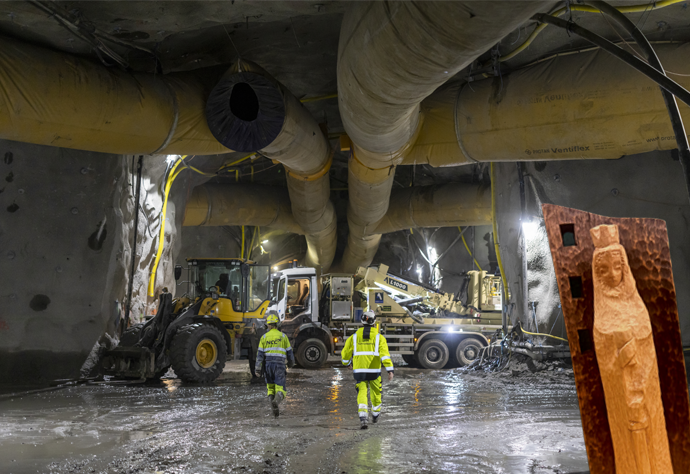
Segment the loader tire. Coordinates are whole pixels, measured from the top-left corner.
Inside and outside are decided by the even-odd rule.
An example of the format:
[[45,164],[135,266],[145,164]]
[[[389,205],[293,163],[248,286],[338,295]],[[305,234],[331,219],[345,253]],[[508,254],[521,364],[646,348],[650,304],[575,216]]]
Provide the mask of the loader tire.
[[195,323],[181,327],[175,335],[172,341],[170,350],[172,366],[175,373],[183,382],[198,383],[209,383],[215,380],[222,372],[226,361],[227,351],[226,344],[223,336],[218,329],[212,326],[200,323]]
[[484,347],[484,345],[478,338],[471,337],[461,340],[456,349],[456,358],[459,366],[468,366],[478,358],[479,358]]
[[135,345],[139,341],[144,323],[138,323],[128,328],[123,332],[119,342],[119,346],[130,347]]
[[449,351],[447,346],[441,339],[430,339],[423,343],[416,355],[417,359],[422,366],[427,369],[441,369],[448,363],[449,357]]

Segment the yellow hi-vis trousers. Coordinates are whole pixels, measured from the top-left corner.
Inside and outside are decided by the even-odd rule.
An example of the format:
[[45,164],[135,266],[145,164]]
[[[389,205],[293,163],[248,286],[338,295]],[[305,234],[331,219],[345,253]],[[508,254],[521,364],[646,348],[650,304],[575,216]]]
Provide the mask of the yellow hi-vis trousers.
[[377,379],[369,381],[363,381],[356,384],[357,396],[357,400],[359,408],[358,410],[360,418],[366,418],[368,415],[368,409],[367,388],[369,388],[372,407],[372,413],[374,417],[377,417],[380,413],[382,405],[382,398],[381,393],[382,391],[381,378],[380,375]]
[[268,396],[272,395],[276,395],[277,392],[282,392],[285,397],[287,394],[285,389],[283,386],[276,384],[267,384],[267,388]]

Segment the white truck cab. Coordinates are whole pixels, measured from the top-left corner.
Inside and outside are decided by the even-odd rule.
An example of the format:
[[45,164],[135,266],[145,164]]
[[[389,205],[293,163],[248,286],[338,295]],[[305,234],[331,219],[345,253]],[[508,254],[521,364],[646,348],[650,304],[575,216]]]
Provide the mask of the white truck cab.
[[300,267],[285,269],[272,274],[272,300],[266,312],[274,311],[278,316],[281,322],[287,319],[292,319],[297,317],[306,318],[312,321],[318,321],[318,292],[316,272],[315,268]]
[[329,353],[333,353],[334,349],[333,337],[328,326],[319,322],[319,293],[316,269],[308,267],[298,267],[281,270],[271,275],[272,298],[266,314],[277,314],[281,322],[280,330],[289,337],[298,363],[304,368],[319,368],[325,364]]

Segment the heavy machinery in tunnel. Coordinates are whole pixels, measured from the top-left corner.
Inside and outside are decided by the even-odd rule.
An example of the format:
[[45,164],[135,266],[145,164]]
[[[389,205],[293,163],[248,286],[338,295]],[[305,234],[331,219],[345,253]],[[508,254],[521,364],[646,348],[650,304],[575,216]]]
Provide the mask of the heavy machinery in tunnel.
[[[205,383],[215,380],[223,370],[229,351],[234,349],[237,340],[239,350],[243,347],[249,350],[250,358],[255,357],[258,337],[264,327],[263,323],[269,303],[269,281],[270,267],[242,259],[232,258],[207,259],[203,258],[187,258],[188,279],[179,284],[187,283],[187,293],[174,300],[168,291],[160,295],[157,315],[148,321],[133,326],[124,331],[119,345],[114,349],[106,352],[102,360],[102,367],[105,374],[121,377],[144,379],[161,377],[171,366],[179,378],[186,382]],[[182,269],[180,265],[176,269],[176,280],[181,277]]]
[[[356,275],[344,273],[325,274],[319,278],[314,268],[302,267],[285,269],[273,274],[273,302],[267,311],[277,313],[282,322],[281,330],[289,336],[299,364],[306,368],[318,368],[325,364],[328,353],[337,355],[348,337],[360,327],[357,317],[357,310],[371,310],[376,313],[380,330],[389,340],[390,354],[399,354],[410,364],[418,364],[427,369],[440,369],[449,364],[464,366],[472,363],[495,335],[502,332],[502,294],[499,276],[489,275],[485,272],[468,272],[468,298],[463,303],[454,295],[439,292],[390,274],[385,264],[372,267],[360,267]],[[321,289],[317,298],[317,287]]]

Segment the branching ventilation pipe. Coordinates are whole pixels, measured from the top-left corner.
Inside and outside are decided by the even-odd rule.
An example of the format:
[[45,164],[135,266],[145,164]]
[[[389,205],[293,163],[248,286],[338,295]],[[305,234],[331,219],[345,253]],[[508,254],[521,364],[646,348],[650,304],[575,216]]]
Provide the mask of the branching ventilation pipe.
[[547,2],[354,2],[345,15],[340,33],[338,65],[338,88],[340,112],[345,128],[353,143],[348,179],[349,197],[348,219],[350,232],[343,260],[343,270],[355,271],[357,267],[371,262],[378,247],[381,235],[372,235],[387,211],[396,164],[402,161],[414,143],[424,119],[420,112],[420,103],[438,87],[535,13],[552,5]]
[[[540,161],[586,159],[616,159],[622,156],[660,150],[676,149],[677,145],[663,97],[655,83],[604,51],[597,50],[552,59],[504,76],[502,88],[499,79],[489,79],[472,83],[472,87],[451,86],[434,94],[422,103],[426,118],[417,141],[405,159],[404,164],[427,163],[436,166],[451,166],[492,161]],[[676,45],[656,45],[655,49],[665,69],[683,74],[690,73],[687,66],[690,61],[690,44]],[[682,104],[678,104],[684,123],[690,122],[690,109]],[[690,88],[690,77],[673,75],[673,79],[686,88]]]
[[298,234],[304,233],[292,214],[288,194],[285,189],[267,186],[242,184],[225,185],[215,184],[208,184],[194,188],[186,206],[183,226],[236,226],[243,225],[258,226]]
[[208,94],[202,82],[193,73],[162,75],[128,73],[118,69],[105,67],[88,60],[0,37],[0,138],[36,144],[116,154],[214,154],[231,152],[215,139],[208,128],[204,114],[205,100]]
[[387,212],[375,231],[377,235],[412,228],[445,227],[492,225],[490,188],[485,186],[455,183],[451,184],[394,189],[391,194],[390,204]]
[[287,181],[293,215],[306,236],[308,249],[305,263],[309,266],[321,266],[323,272],[330,267],[334,257],[336,246],[336,215],[330,196],[329,170],[332,162],[332,151],[325,136],[312,116],[288,90],[257,65],[241,59],[227,72],[213,90],[209,98],[206,109],[207,120],[214,136],[224,145],[235,150],[249,152],[258,150],[261,154],[284,164],[287,171]]

